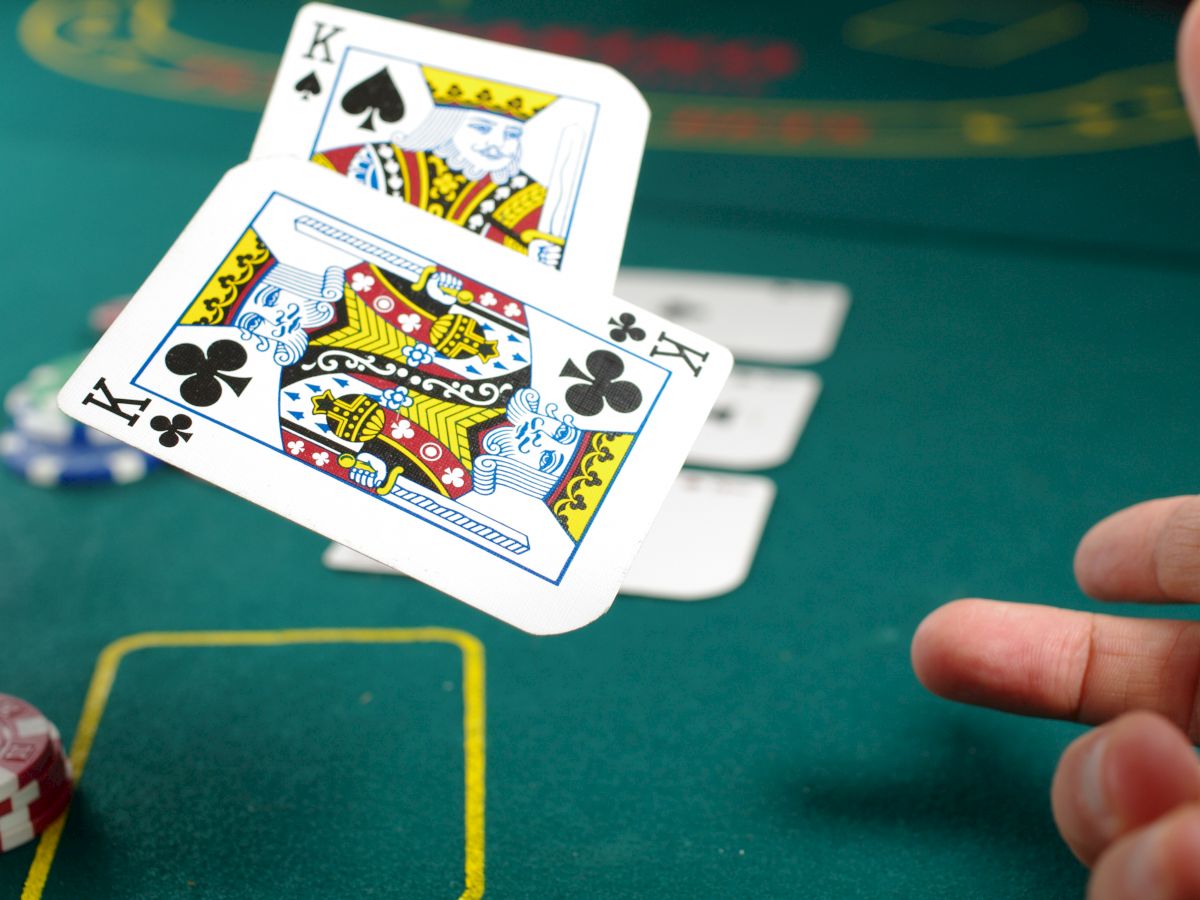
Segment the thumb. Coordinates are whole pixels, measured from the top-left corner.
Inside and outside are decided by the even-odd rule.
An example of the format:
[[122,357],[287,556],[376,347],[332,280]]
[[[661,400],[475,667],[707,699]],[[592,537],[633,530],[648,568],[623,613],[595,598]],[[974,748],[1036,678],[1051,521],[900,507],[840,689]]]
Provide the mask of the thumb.
[[1180,81],[1188,106],[1195,131],[1200,135],[1200,0],[1194,0],[1185,14],[1180,30],[1178,42],[1178,60]]

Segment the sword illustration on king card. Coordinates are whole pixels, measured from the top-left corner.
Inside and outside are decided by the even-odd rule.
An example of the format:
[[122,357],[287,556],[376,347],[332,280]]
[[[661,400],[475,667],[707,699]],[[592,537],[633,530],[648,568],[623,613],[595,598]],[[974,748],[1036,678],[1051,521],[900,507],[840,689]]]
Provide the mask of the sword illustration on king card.
[[[370,240],[362,234],[342,229],[316,217],[305,215],[295,219],[296,231],[355,256],[364,261],[384,268],[410,282],[417,291],[424,290],[430,277],[438,271],[438,267],[429,260],[412,253],[404,254],[395,249],[389,249]],[[441,291],[450,298],[444,302],[469,303],[475,298],[470,290]]]
[[[431,495],[408,483],[400,476],[402,469],[396,465],[382,484],[373,491],[379,497],[389,497],[418,516],[443,527],[452,527],[469,533],[479,540],[492,544],[516,554],[522,554],[530,549],[529,537],[522,532],[466,506]],[[350,453],[343,453],[338,458],[339,464],[347,468],[371,469]]]
[[533,239],[548,240],[560,246],[564,244],[580,181],[583,152],[583,130],[578,124],[567,127],[561,134],[549,180],[537,230],[528,230],[521,234],[522,241],[527,244]]

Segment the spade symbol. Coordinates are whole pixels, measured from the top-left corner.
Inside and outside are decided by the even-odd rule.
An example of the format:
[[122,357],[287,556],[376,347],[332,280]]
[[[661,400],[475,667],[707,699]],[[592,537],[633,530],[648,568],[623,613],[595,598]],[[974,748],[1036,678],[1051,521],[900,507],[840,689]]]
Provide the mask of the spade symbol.
[[303,95],[303,99],[306,100],[311,96],[320,94],[322,89],[319,81],[314,72],[311,72],[299,80],[294,86],[295,90]]
[[395,85],[385,67],[353,87],[345,94],[341,102],[342,108],[351,115],[358,115],[366,113],[366,117],[358,127],[367,130],[375,131],[374,117],[376,112],[383,121],[391,123],[397,122],[404,115],[404,103]]

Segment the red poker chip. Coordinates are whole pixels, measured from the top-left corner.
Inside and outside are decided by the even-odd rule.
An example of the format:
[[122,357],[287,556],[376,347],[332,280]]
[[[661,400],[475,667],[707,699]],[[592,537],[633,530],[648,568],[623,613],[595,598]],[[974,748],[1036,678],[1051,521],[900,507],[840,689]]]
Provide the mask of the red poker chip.
[[64,788],[70,788],[72,780],[70,763],[60,752],[55,754],[48,767],[11,797],[0,802],[0,822],[5,817],[22,809],[27,809],[31,817],[36,817],[48,810]]
[[55,751],[54,738],[58,735],[53,725],[34,707],[21,699],[0,693],[0,801],[7,800],[49,766]]
[[124,309],[131,299],[131,295],[121,295],[99,304],[91,309],[88,316],[90,328],[97,334],[103,334],[112,324]]
[[6,852],[29,842],[41,834],[55,822],[67,810],[72,794],[71,786],[69,782],[53,797],[48,799],[47,806],[36,816],[27,809],[22,809],[0,818],[0,852]]

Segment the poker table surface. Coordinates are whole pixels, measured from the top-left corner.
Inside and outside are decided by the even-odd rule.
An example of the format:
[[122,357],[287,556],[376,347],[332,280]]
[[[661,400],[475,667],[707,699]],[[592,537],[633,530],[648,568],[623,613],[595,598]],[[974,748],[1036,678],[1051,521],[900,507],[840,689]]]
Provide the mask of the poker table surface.
[[[769,472],[779,491],[749,579],[731,594],[690,604],[621,596],[597,622],[565,636],[531,637],[409,579],[330,572],[319,562],[326,539],[169,468],[130,485],[45,490],[0,472],[0,690],[29,699],[60,726],[83,777],[64,826],[0,858],[0,897],[69,898],[722,896],[996,898],[1081,896],[1087,874],[1055,837],[1047,793],[1057,755],[1083,728],[953,705],[924,693],[909,668],[909,638],[923,615],[952,598],[976,595],[1095,609],[1072,582],[1071,552],[1092,521],[1129,502],[1195,489],[1197,431],[1200,162],[1171,67],[1179,4],[1056,0],[860,0],[839,4],[713,3],[353,2],[358,8],[615,63],[643,89],[655,114],[624,255],[625,264],[845,282],[854,298],[836,351],[814,366],[825,388],[791,460]],[[89,345],[88,308],[139,285],[225,169],[245,159],[296,4],[185,0],[15,0],[0,11],[5,337],[0,380],[12,385],[35,365]]]

